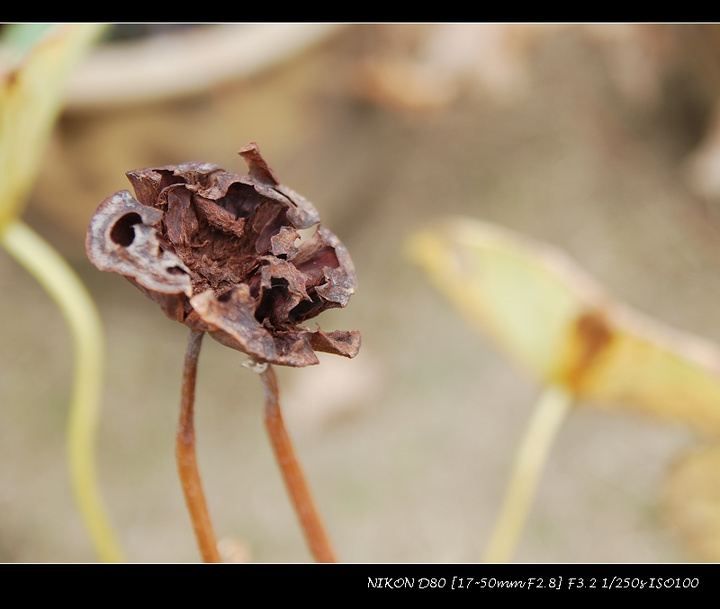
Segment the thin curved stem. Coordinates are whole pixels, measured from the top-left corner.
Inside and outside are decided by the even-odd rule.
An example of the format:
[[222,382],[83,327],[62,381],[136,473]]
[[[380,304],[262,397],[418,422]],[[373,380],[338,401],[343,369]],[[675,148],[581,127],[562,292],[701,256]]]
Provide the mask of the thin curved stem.
[[497,520],[486,549],[485,562],[495,563],[508,562],[511,558],[526,522],[546,461],[555,438],[573,403],[573,396],[564,388],[552,385],[545,388],[534,410],[517,454],[514,469],[509,482],[498,520]]
[[123,558],[102,502],[96,477],[95,447],[104,372],[104,351],[103,330],[99,315],[89,294],[70,266],[46,241],[20,220],[15,219],[8,222],[0,232],[0,241],[5,249],[40,283],[61,311],[70,329],[74,346],[74,373],[67,432],[70,470],[76,499],[82,516],[101,560],[108,562],[121,562]]
[[211,563],[222,562],[217,548],[217,544],[203,490],[197,463],[194,424],[194,405],[198,360],[204,331],[190,330],[183,368],[180,415],[176,438],[176,462],[186,502],[191,518],[198,545],[204,562]]
[[283,421],[279,400],[279,392],[276,375],[272,366],[268,364],[260,374],[264,386],[266,401],[264,413],[265,424],[280,468],[287,488],[311,552],[317,562],[326,563],[336,562],[335,556],[302,471]]

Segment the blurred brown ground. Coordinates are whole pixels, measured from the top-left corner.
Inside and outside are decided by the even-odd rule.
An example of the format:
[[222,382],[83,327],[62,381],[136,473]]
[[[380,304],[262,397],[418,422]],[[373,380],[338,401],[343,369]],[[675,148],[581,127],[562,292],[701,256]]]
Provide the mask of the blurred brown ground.
[[[364,346],[355,361],[325,356],[318,368],[279,371],[284,406],[292,436],[340,559],[347,562],[472,562],[480,559],[503,493],[504,484],[538,388],[470,330],[402,254],[406,235],[444,213],[482,217],[562,247],[621,299],[671,325],[720,343],[720,220],[712,196],[701,197],[688,172],[688,162],[708,132],[720,83],[715,46],[720,38],[711,26],[648,26],[614,31],[612,26],[515,26],[518,30],[479,30],[466,39],[486,42],[444,56],[428,42],[433,25],[354,25],[340,27],[316,46],[261,73],[184,98],[110,108],[68,110],[59,125],[25,218],[69,259],[95,297],[107,329],[107,380],[99,440],[99,467],[103,492],[129,560],[144,562],[197,561],[198,555],[177,479],[173,447],[186,328],[171,322],[123,278],[98,273],[84,257],[84,229],[102,198],[126,187],[125,170],[192,160],[212,161],[231,171],[246,171],[235,150],[255,140],[279,179],[314,202],[327,226],[341,237],[355,261],[360,287],[347,309],[325,313],[317,320],[324,329],[360,329]],[[74,505],[66,470],[64,432],[72,362],[69,335],[59,312],[33,280],[5,254],[0,255],[0,404],[0,561],[91,561],[96,559]],[[679,562],[695,560],[669,526],[659,503],[665,470],[695,439],[683,428],[630,416],[614,415],[581,405],[561,430],[515,559],[521,562]],[[245,357],[206,339],[201,357],[196,408],[201,471],[218,536],[241,543],[255,562],[310,561],[264,433],[260,381],[240,365]]]

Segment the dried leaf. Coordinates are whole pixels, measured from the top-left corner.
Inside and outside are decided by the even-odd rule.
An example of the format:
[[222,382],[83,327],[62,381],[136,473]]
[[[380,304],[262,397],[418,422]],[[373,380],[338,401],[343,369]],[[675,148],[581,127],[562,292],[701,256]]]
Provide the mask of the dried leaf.
[[346,306],[357,285],[353,264],[339,238],[320,225],[313,236],[298,245],[299,231],[317,225],[320,218],[312,203],[278,182],[253,143],[239,152],[249,165],[249,176],[235,175],[208,163],[192,163],[130,171],[127,175],[134,188],[137,200],[126,190],[114,194],[101,204],[90,222],[86,243],[88,257],[99,269],[122,274],[159,305],[170,318],[210,334],[221,343],[250,355],[254,360],[292,366],[304,366],[318,363],[314,350],[354,357],[360,346],[360,333],[312,331],[299,325],[329,308]]

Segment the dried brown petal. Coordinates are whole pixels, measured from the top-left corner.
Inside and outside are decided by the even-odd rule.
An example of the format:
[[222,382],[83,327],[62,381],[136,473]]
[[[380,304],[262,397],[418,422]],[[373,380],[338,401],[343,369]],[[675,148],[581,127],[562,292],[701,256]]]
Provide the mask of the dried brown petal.
[[336,236],[319,224],[314,234],[298,246],[299,230],[318,225],[320,218],[312,203],[278,182],[253,143],[239,152],[249,165],[249,175],[236,175],[204,162],[135,170],[127,173],[138,200],[127,191],[118,192],[102,202],[91,221],[86,242],[87,256],[99,269],[123,275],[160,306],[169,317],[198,330],[206,331],[223,344],[246,353],[258,361],[294,366],[317,364],[316,350],[354,357],[361,343],[359,332],[316,332],[298,325],[329,308],[346,306],[357,285],[350,255]]

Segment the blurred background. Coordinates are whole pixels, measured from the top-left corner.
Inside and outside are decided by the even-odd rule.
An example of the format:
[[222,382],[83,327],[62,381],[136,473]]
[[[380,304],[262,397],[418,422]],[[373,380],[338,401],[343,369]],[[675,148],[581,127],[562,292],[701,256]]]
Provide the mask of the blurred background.
[[[355,361],[326,355],[316,368],[278,370],[286,422],[339,558],[346,562],[473,562],[481,559],[538,387],[470,329],[405,256],[403,243],[410,234],[449,212],[483,218],[562,247],[619,298],[672,326],[720,343],[720,28],[712,25],[352,24],[116,26],[78,70],[24,218],[69,259],[96,300],[106,327],[107,374],[98,450],[102,490],[129,561],[190,562],[200,559],[175,470],[174,442],[187,328],[171,321],[124,279],[97,271],[84,256],[84,235],[89,218],[103,198],[129,186],[124,174],[130,169],[195,160],[212,162],[238,174],[247,171],[236,150],[254,140],[280,181],[309,198],[351,253],[361,286],[346,309],[326,312],[317,320],[324,330],[361,330],[364,344]],[[515,560],[522,562],[678,562],[702,560],[676,533],[662,506],[665,475],[680,455],[698,442],[687,429],[648,419],[607,413],[581,403],[560,431]],[[2,251],[0,257],[0,561],[94,561],[96,556],[74,505],[65,457],[65,427],[72,361],[69,333],[59,311],[30,276]],[[246,357],[207,338],[201,355],[196,410],[200,467],[216,533],[231,557],[255,562],[311,562],[264,431],[260,381],[241,365]]]

